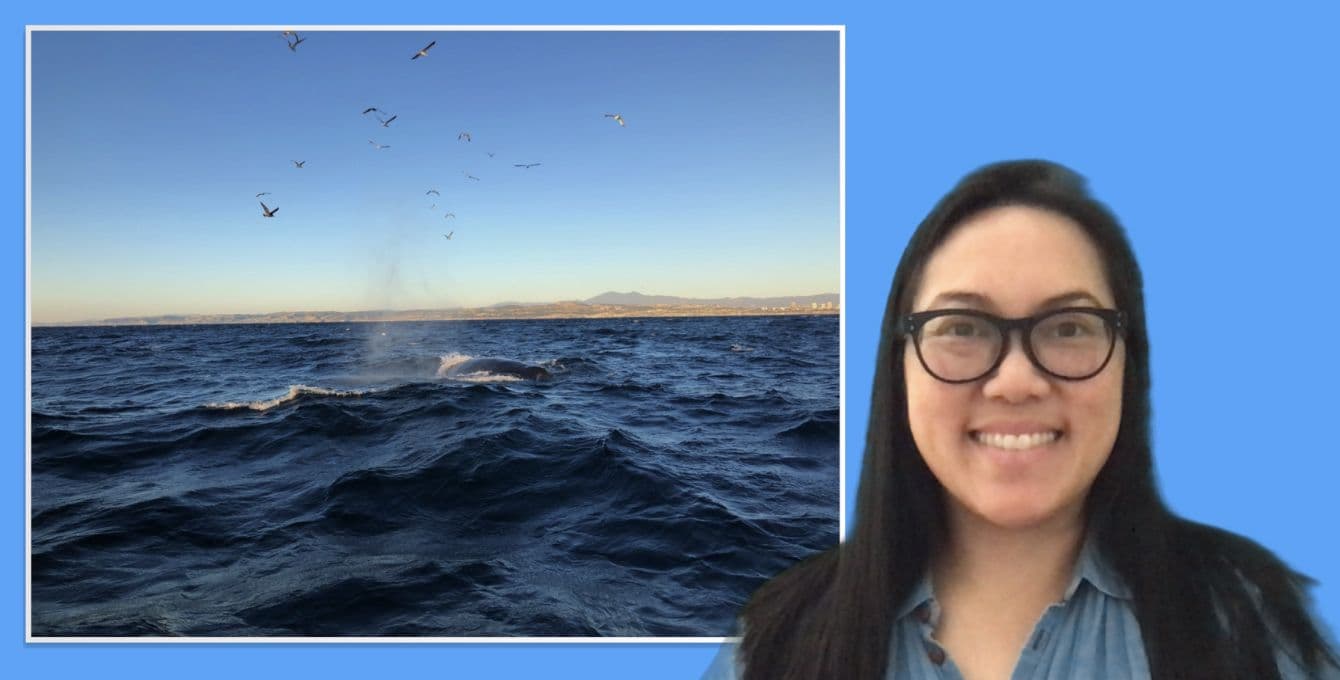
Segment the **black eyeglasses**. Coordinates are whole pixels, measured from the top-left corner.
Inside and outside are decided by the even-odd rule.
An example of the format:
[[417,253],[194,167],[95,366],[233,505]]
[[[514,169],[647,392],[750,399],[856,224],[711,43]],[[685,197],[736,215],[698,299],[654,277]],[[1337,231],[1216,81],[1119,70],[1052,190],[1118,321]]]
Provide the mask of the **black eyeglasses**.
[[1117,336],[1124,334],[1126,319],[1122,311],[1099,308],[1069,307],[1052,310],[1025,318],[1007,319],[977,310],[961,309],[932,310],[905,315],[900,321],[899,330],[912,338],[919,360],[930,375],[947,383],[964,383],[978,380],[997,370],[1008,350],[1011,331],[1020,329],[1025,354],[1038,369],[1055,378],[1078,381],[1090,378],[1102,371],[1112,356]]

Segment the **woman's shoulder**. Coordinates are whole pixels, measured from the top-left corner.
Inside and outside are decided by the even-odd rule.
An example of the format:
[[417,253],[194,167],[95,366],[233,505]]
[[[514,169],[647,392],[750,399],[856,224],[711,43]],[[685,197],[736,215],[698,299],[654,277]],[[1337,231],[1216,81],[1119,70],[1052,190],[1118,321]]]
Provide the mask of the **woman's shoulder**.
[[1175,555],[1179,556],[1182,570],[1205,582],[1215,598],[1237,592],[1254,593],[1257,599],[1268,608],[1274,601],[1291,599],[1303,594],[1314,583],[1312,579],[1293,570],[1272,551],[1250,538],[1219,527],[1179,518],[1173,524],[1173,536],[1166,537]]
[[1182,536],[1176,537],[1199,578],[1204,579],[1223,633],[1227,638],[1240,640],[1258,638],[1261,631],[1268,635],[1282,679],[1322,678],[1340,680],[1340,665],[1333,636],[1325,622],[1321,620],[1312,604],[1309,589],[1316,584],[1311,578],[1294,570],[1270,550],[1250,538],[1218,527],[1182,520]]

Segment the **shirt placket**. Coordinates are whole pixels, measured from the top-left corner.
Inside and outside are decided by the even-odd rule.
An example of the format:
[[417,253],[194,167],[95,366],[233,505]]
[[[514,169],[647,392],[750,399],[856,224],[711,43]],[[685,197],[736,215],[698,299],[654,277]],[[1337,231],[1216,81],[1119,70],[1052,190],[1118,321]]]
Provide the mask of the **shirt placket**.
[[[941,612],[937,602],[932,599],[917,606],[912,613],[918,625],[926,659],[936,678],[943,680],[963,680],[961,672],[934,636]],[[1041,661],[1046,655],[1046,651],[1054,636],[1054,632],[1062,618],[1064,603],[1057,603],[1048,607],[1032,632],[1016,663],[1010,680],[1032,680]]]
[[936,600],[930,599],[917,606],[913,612],[913,616],[918,623],[920,638],[925,654],[925,658],[934,677],[940,680],[963,680],[961,672],[949,657],[946,651],[934,637],[933,633],[940,619],[941,610]]

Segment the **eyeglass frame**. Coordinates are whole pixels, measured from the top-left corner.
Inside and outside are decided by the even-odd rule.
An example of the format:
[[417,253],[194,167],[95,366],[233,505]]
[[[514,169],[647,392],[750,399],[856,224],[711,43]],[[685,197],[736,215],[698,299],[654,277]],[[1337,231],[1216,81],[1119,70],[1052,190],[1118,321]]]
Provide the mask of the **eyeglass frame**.
[[[1103,371],[1111,360],[1118,337],[1124,338],[1126,329],[1126,314],[1121,310],[1092,307],[1065,307],[1045,311],[1031,316],[1014,318],[1004,318],[976,309],[938,309],[906,314],[899,319],[898,333],[911,337],[916,354],[924,370],[935,379],[951,384],[963,384],[977,381],[994,373],[1002,363],[1009,352],[1013,330],[1020,330],[1021,345],[1027,358],[1033,366],[1047,375],[1061,380],[1076,381],[1091,379]],[[918,331],[931,319],[951,315],[966,315],[982,319],[993,325],[1001,333],[1002,342],[996,358],[984,372],[972,378],[952,380],[943,378],[930,369],[922,353]],[[1112,332],[1107,355],[1094,371],[1084,376],[1074,377],[1057,374],[1043,366],[1033,350],[1031,335],[1033,328],[1043,321],[1055,315],[1076,312],[1091,313],[1100,317]]]

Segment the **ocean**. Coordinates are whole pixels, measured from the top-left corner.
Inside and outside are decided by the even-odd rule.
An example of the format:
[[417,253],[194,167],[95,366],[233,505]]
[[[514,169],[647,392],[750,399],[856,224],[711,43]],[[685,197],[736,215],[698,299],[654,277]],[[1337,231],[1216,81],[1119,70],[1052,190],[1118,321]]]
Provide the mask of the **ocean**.
[[[728,635],[748,595],[767,578],[838,541],[839,457],[839,319],[835,316],[782,316],[112,327],[38,327],[31,329],[31,632],[33,636],[343,637],[668,637]],[[548,378],[530,379],[499,369],[461,372],[473,359],[502,359],[545,369]]]

